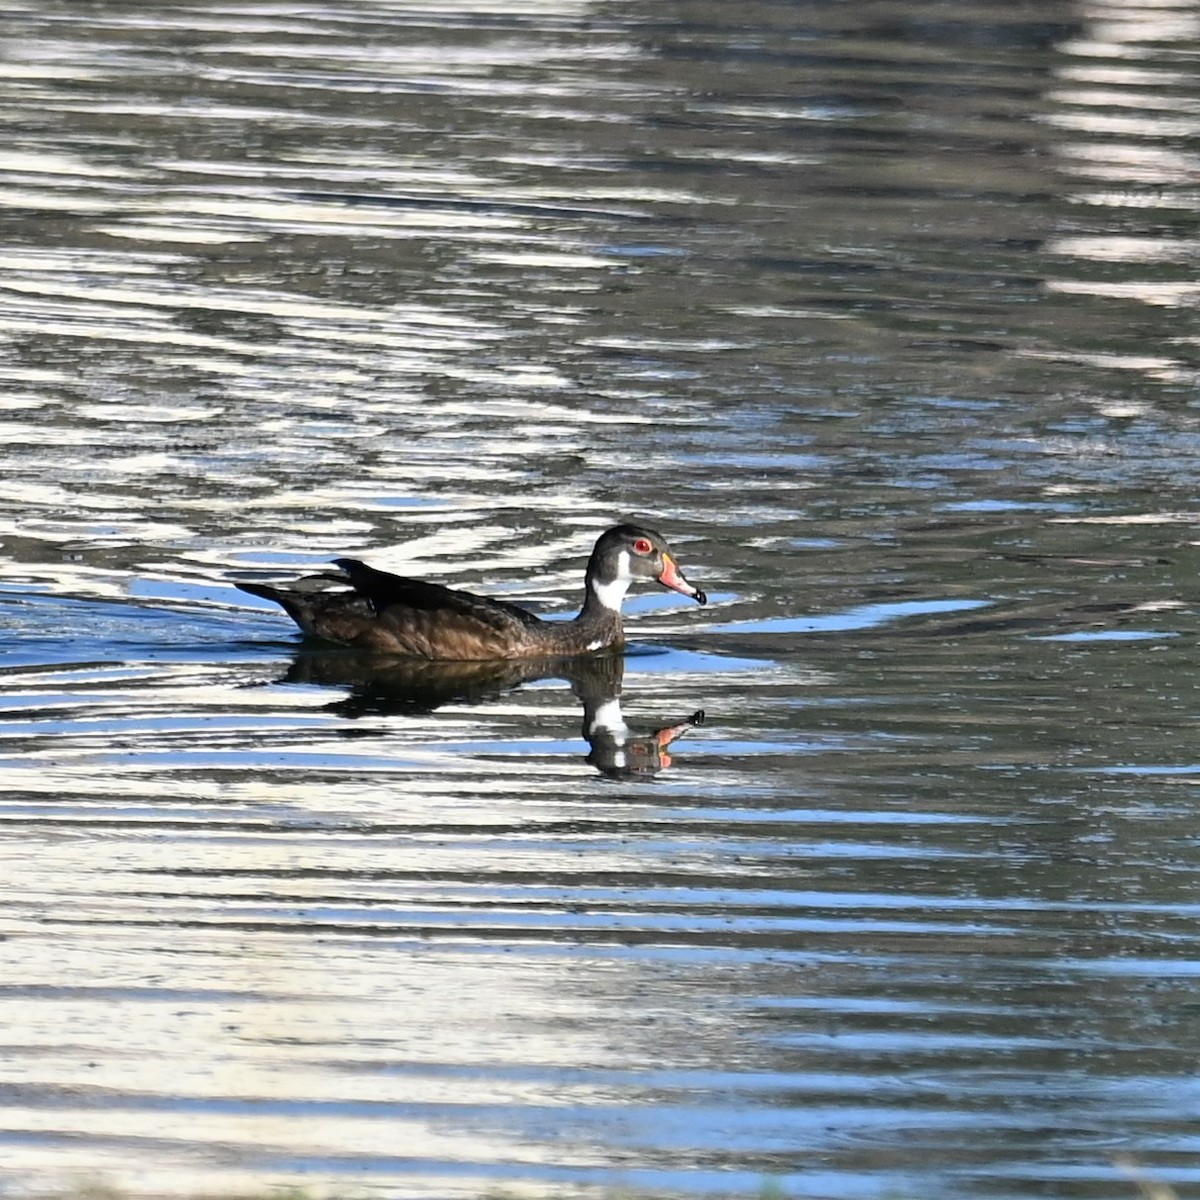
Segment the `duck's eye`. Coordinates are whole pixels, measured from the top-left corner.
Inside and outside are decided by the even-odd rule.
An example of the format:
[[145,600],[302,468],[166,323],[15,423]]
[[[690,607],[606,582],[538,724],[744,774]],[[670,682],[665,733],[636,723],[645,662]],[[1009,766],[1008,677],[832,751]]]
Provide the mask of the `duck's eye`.
[[646,555],[651,553],[653,549],[652,543],[647,538],[637,538],[633,543],[633,550],[640,555]]

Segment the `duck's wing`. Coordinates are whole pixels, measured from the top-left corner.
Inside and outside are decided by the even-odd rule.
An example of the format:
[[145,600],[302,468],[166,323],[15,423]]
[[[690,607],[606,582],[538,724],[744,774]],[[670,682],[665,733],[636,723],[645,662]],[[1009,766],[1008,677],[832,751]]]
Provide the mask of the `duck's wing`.
[[356,645],[428,658],[465,661],[519,657],[530,653],[530,634],[542,624],[538,617],[517,605],[445,586],[379,571],[357,560],[342,558],[334,561],[353,587],[356,597],[366,599],[374,613],[373,628],[353,640]]
[[373,652],[459,662],[517,659],[546,653],[543,623],[533,614],[516,605],[427,582],[379,571],[355,559],[335,560],[342,573],[314,575],[284,586],[237,582],[239,589],[278,602],[307,635]]
[[397,575],[375,569],[358,560],[340,557],[334,562],[349,580],[355,592],[369,600],[376,612],[381,614],[388,608],[398,607],[427,612],[442,611],[485,621],[503,619],[504,624],[514,620],[524,627],[534,627],[542,623],[536,615],[515,604],[426,581]]

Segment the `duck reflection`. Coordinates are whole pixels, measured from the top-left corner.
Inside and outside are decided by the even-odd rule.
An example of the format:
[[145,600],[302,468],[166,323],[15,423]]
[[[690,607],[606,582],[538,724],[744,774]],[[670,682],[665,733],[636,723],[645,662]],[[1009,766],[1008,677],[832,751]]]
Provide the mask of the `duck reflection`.
[[697,710],[679,722],[644,733],[635,733],[625,722],[620,699],[625,659],[619,655],[602,659],[576,660],[567,665],[566,676],[574,693],[583,705],[582,733],[590,748],[586,761],[609,778],[634,778],[651,776],[673,764],[667,748],[689,730],[705,721],[705,711]]
[[621,703],[625,658],[618,654],[587,658],[454,662],[389,657],[343,650],[300,650],[281,681],[345,689],[349,694],[325,707],[348,718],[382,715],[424,715],[451,703],[473,704],[493,699],[533,681],[548,678],[564,678],[583,707],[582,734],[590,749],[585,761],[610,778],[645,778],[671,766],[670,745],[705,719],[704,710],[696,710],[678,722],[646,732],[635,732],[625,721]]

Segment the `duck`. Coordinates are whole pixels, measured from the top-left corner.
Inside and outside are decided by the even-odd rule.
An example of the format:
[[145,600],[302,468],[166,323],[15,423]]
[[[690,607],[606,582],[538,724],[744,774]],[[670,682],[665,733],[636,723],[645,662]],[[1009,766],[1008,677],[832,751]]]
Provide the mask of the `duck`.
[[286,586],[234,581],[239,590],[278,603],[306,635],[365,651],[434,661],[461,662],[566,657],[616,651],[625,645],[621,606],[630,586],[637,581],[654,581],[705,606],[708,596],[686,579],[662,534],[641,525],[621,524],[604,531],[596,541],[585,571],[583,607],[572,621],[546,621],[518,605],[427,581],[387,573],[351,557],[332,560],[338,572],[305,577]]

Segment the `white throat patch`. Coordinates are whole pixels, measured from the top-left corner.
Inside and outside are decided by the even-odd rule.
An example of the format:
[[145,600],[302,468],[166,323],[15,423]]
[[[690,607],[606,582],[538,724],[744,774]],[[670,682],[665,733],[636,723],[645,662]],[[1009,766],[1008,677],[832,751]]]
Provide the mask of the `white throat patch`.
[[588,732],[594,735],[603,732],[611,735],[619,744],[623,744],[629,733],[629,729],[625,722],[619,698],[615,697],[604,701],[596,707]]
[[622,550],[618,558],[618,569],[616,577],[611,581],[602,583],[593,579],[591,586],[594,593],[602,606],[616,613],[620,613],[623,601],[632,580],[628,551]]

